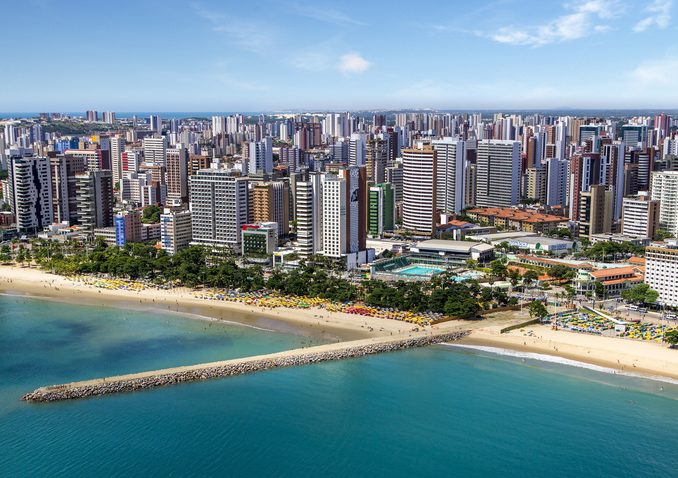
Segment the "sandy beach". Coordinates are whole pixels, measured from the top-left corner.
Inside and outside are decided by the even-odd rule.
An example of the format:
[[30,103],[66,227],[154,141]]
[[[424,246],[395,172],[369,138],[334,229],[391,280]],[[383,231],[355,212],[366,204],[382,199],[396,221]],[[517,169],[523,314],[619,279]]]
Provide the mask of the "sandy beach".
[[665,344],[654,342],[602,336],[553,329],[547,325],[535,325],[501,334],[500,330],[504,325],[489,325],[472,331],[470,335],[459,342],[463,344],[488,346],[555,356],[613,369],[618,371],[644,375],[668,377],[678,379],[678,350],[671,349]]
[[410,333],[414,326],[404,322],[373,317],[367,317],[339,312],[330,312],[322,308],[295,309],[279,307],[270,309],[252,306],[237,302],[197,299],[193,290],[186,288],[177,288],[166,290],[148,288],[138,291],[104,289],[76,282],[66,277],[49,273],[36,268],[9,266],[0,266],[0,293],[30,296],[86,305],[123,307],[127,309],[168,311],[240,323],[246,325],[320,338],[331,341],[351,340],[369,337]]
[[[405,322],[329,311],[318,308],[301,309],[279,308],[268,309],[234,302],[197,299],[191,289],[177,288],[171,290],[147,289],[136,291],[102,289],[34,268],[10,266],[0,266],[0,293],[31,296],[86,305],[120,307],[142,311],[147,310],[168,311],[240,323],[246,325],[320,338],[327,341],[341,341],[383,336],[394,336],[411,333],[413,326]],[[659,343],[552,330],[549,326],[536,325],[501,334],[502,327],[528,320],[527,310],[490,314],[481,321],[450,321],[432,327],[437,330],[469,329],[472,333],[460,342],[470,345],[481,345],[556,356],[627,372],[668,377],[678,379],[678,351]]]

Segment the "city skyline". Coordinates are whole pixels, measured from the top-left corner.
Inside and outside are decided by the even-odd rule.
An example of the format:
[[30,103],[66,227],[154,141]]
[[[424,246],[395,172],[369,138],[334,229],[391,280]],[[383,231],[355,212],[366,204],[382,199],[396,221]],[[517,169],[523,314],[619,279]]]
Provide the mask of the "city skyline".
[[[90,109],[126,111],[348,110],[424,108],[444,109],[678,108],[678,93],[672,90],[671,78],[678,73],[678,53],[669,46],[676,27],[672,17],[675,6],[673,0],[587,0],[548,4],[502,0],[470,7],[460,2],[418,4],[416,9],[395,2],[387,10],[379,4],[287,2],[268,3],[254,13],[241,6],[224,7],[216,2],[122,2],[121,8],[102,11],[81,2],[70,2],[68,10],[63,4],[45,0],[6,5],[7,34],[22,39],[21,48],[5,49],[7,64],[14,65],[55,52],[63,52],[63,61],[43,75],[7,75],[0,99],[3,111],[80,110]],[[69,22],[55,36],[53,19],[65,14]],[[94,25],[90,35],[88,28],[72,28],[68,25]],[[78,69],[91,68],[87,75]]]

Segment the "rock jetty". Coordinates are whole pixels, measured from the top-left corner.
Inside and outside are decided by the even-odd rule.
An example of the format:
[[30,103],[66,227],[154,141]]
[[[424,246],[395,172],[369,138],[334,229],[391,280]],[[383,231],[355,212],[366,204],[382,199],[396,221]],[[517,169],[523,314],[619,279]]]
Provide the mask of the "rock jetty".
[[455,341],[468,334],[468,331],[453,332],[437,334],[415,333],[406,338],[384,337],[331,344],[264,355],[196,365],[131,374],[39,388],[23,396],[22,400],[32,402],[48,402],[84,398],[102,395],[143,390],[158,387],[196,381],[246,374],[276,368],[297,366],[358,357],[425,346],[437,343]]

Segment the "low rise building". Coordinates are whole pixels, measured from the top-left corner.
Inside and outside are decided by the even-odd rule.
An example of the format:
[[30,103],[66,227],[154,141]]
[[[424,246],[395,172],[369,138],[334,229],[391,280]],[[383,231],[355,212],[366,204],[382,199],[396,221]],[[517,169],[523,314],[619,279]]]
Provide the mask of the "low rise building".
[[577,278],[575,281],[576,288],[579,293],[595,293],[596,289],[596,283],[603,284],[604,298],[614,297],[620,295],[623,291],[641,283],[644,281],[644,268],[641,266],[624,266],[622,267],[613,267],[591,271],[580,270]]
[[542,233],[551,231],[557,229],[567,219],[563,217],[539,212],[527,209],[513,208],[490,208],[476,208],[466,211],[466,215],[473,220],[483,224],[487,224],[502,228],[510,229],[529,232]]
[[516,247],[520,249],[527,250],[532,253],[550,253],[558,255],[568,253],[573,248],[573,242],[541,236],[526,236],[508,239],[505,241],[494,241],[492,244],[496,246],[502,242],[507,242],[509,246]]
[[268,256],[272,254],[277,247],[278,241],[278,224],[275,222],[264,222],[256,224],[247,224],[242,226],[241,236],[242,244],[242,255],[264,255]]
[[484,264],[494,259],[494,246],[479,242],[440,240],[425,240],[417,243],[415,247],[411,247],[410,251],[415,253],[441,256],[462,266],[469,259],[473,259]]

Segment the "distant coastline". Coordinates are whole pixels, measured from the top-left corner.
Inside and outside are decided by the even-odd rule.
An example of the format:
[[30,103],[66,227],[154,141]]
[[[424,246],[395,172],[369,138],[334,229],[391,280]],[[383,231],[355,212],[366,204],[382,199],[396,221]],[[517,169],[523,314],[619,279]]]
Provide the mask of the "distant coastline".
[[[301,114],[320,114],[350,111],[359,115],[376,112],[388,113],[407,112],[467,113],[479,113],[485,115],[491,115],[497,112],[508,114],[539,114],[555,116],[623,117],[654,115],[662,113],[673,115],[678,114],[678,108],[672,108],[666,109],[656,108],[578,108],[556,107],[558,108],[536,108],[532,109],[518,108],[442,108],[438,109],[422,108],[393,109],[385,108],[363,109],[301,109],[258,111],[125,111],[115,112],[118,119],[136,117],[143,118],[157,114],[163,119],[206,118],[239,114],[246,116],[260,115]],[[37,118],[41,112],[0,112],[0,120],[27,118]],[[46,113],[55,112],[72,116],[84,116],[86,111],[42,111]]]

